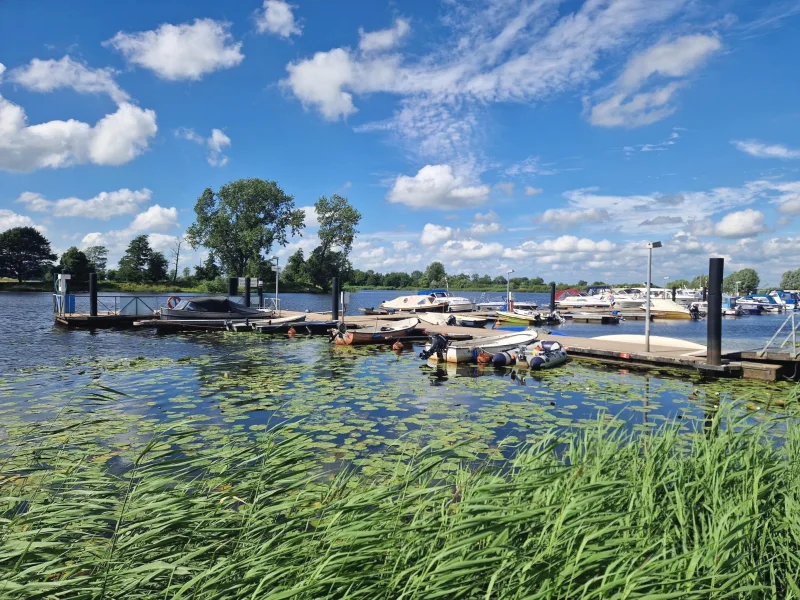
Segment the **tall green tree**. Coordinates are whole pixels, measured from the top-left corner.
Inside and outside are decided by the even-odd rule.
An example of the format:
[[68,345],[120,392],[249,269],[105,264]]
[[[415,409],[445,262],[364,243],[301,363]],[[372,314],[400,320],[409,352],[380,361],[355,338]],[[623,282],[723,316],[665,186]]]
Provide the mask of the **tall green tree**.
[[256,273],[247,273],[248,269],[257,271],[274,244],[285,246],[289,235],[299,234],[304,225],[304,212],[295,208],[293,197],[283,192],[276,182],[252,178],[237,180],[221,186],[217,192],[208,187],[198,199],[195,206],[196,220],[187,230],[187,239],[193,248],[200,246],[208,248],[221,263],[224,270],[231,275],[243,276]]
[[56,256],[51,250],[50,243],[39,231],[32,227],[16,227],[0,233],[0,276],[16,278],[20,283],[27,278],[39,277],[51,266]]
[[424,278],[428,286],[437,286],[444,285],[447,275],[443,264],[437,260],[428,265],[424,273]]
[[167,258],[162,252],[152,251],[148,260],[145,276],[146,281],[151,282],[157,282],[166,280],[168,277],[168,269],[169,267]]
[[92,270],[91,264],[84,252],[74,246],[69,248],[61,255],[58,268],[61,273],[69,273],[74,281],[80,283],[84,283],[88,282],[89,274]]
[[667,286],[668,289],[682,289],[691,287],[690,282],[685,279],[678,279],[669,282]]
[[298,250],[290,256],[284,269],[283,270],[282,276],[285,281],[289,283],[309,283],[309,278],[303,250],[299,247]]
[[90,271],[94,271],[98,276],[101,279],[105,278],[106,274],[108,250],[105,246],[92,246],[87,248],[83,251],[90,265]]
[[780,285],[782,289],[795,290],[800,290],[800,269],[795,270],[790,270],[783,273]]
[[145,282],[148,263],[152,252],[147,235],[140,235],[133,238],[130,242],[124,256],[120,259],[116,277],[118,281],[123,281],[137,283]]
[[210,253],[202,265],[195,265],[195,276],[202,281],[213,281],[222,275],[221,271],[218,266],[212,253]]
[[348,259],[355,237],[358,232],[356,228],[361,219],[361,213],[349,204],[347,198],[335,194],[329,199],[325,196],[320,197],[314,206],[319,224],[317,235],[321,244],[312,252],[306,263],[308,275],[312,283],[326,291],[330,288],[331,280],[334,276],[339,276],[342,281],[347,281],[351,275],[352,267]]
[[728,293],[734,293],[736,290],[736,282],[739,281],[738,290],[740,294],[755,292],[760,284],[760,278],[757,272],[751,268],[746,268],[734,272],[723,279],[723,290]]

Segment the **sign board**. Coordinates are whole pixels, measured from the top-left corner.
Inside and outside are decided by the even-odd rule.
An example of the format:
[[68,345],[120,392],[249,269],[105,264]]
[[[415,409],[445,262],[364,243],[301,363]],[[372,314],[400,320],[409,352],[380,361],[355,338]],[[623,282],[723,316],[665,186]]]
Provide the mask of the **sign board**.
[[243,287],[244,285],[245,287],[245,278],[243,277],[239,277],[238,280],[238,285]]
[[257,281],[257,286],[263,286],[263,280],[259,279]]
[[272,266],[271,270],[275,272],[279,272],[283,269],[280,267],[276,266]]

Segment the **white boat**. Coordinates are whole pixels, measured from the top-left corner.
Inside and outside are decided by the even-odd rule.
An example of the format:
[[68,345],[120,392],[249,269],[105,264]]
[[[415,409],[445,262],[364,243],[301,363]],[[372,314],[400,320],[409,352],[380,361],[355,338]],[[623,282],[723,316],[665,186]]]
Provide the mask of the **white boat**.
[[443,326],[480,327],[484,327],[490,320],[482,317],[474,317],[466,315],[448,313],[448,314],[432,312],[423,312],[418,314],[418,318],[422,321],[432,325]]
[[613,301],[615,308],[624,309],[636,309],[640,308],[644,305],[647,295],[636,288],[619,288],[621,289],[612,290],[612,292],[608,297],[609,300]]
[[[491,356],[497,353],[530,345],[537,339],[538,333],[532,329],[526,331],[513,333],[501,336],[458,342],[451,342],[442,353],[445,361],[453,363],[469,363],[476,362],[479,354],[484,352]],[[430,350],[430,343],[425,346],[426,352]]]
[[[507,299],[503,297],[496,299],[486,299],[484,294],[482,294],[481,298],[474,302],[475,305],[478,310],[488,310],[492,311],[501,310],[505,310],[507,305]],[[519,309],[526,310],[535,310],[538,308],[538,304],[533,301],[515,300],[513,294],[511,294],[512,306]]]
[[577,309],[596,308],[611,309],[613,304],[607,296],[591,296],[576,289],[569,289],[563,290],[556,295],[556,306],[560,309]]
[[[691,320],[692,315],[689,309],[671,300],[656,298],[652,298],[650,302],[650,308],[653,313],[658,313],[657,317],[663,319]],[[642,307],[641,310],[646,310],[646,307]]]
[[418,292],[421,294],[428,294],[441,299],[446,300],[448,308],[447,309],[448,312],[470,312],[476,309],[475,303],[467,298],[455,296],[447,290],[437,289],[433,289],[431,290]]
[[432,311],[445,312],[448,307],[448,303],[447,298],[443,298],[432,295],[423,295],[419,294],[402,296],[389,301],[384,301],[380,306],[381,309],[388,311],[394,311],[409,312],[414,311],[419,312]]

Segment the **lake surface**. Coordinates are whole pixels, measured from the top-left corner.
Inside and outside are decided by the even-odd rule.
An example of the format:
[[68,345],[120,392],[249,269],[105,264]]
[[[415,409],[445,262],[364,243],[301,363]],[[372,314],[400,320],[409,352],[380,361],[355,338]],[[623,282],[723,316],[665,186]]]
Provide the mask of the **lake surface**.
[[[475,456],[491,455],[556,427],[580,427],[597,419],[614,420],[630,430],[646,430],[668,421],[703,424],[719,405],[736,403],[740,412],[754,414],[794,411],[795,387],[787,382],[767,385],[735,380],[705,380],[693,373],[620,369],[582,361],[532,375],[526,371],[432,365],[417,358],[421,344],[396,353],[383,346],[353,348],[330,345],[325,338],[270,336],[247,333],[199,333],[159,334],[152,330],[70,330],[53,325],[50,294],[0,294],[0,449],[30,442],[34,431],[86,424],[109,451],[97,459],[123,469],[138,446],[162,430],[192,426],[194,444],[223,444],[233,436],[253,436],[277,424],[310,435],[323,462],[351,461],[374,468],[400,447],[468,445]],[[783,317],[761,316],[725,322],[726,347],[732,340],[752,346],[774,331]],[[654,323],[653,333],[703,341],[705,322]],[[615,326],[567,325],[560,328],[571,335],[593,335],[617,332],[635,333],[644,330],[642,321]],[[327,297],[289,293],[282,298],[286,308],[320,310],[330,304]],[[360,306],[373,306],[395,293],[370,291],[352,295],[350,314]],[[77,451],[82,445],[65,433],[62,442]],[[545,295],[529,295],[538,301]]]

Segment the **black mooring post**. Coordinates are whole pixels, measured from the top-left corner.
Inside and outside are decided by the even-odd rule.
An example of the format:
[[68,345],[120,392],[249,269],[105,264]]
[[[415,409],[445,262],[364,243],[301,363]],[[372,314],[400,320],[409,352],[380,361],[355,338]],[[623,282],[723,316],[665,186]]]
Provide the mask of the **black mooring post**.
[[332,277],[332,320],[338,320],[339,316],[339,281],[338,277]]
[[97,284],[97,273],[89,273],[89,292],[90,312],[90,316],[97,316],[98,312]]
[[676,299],[676,289],[674,286],[671,291],[671,298],[674,303]]
[[711,258],[709,262],[709,281],[707,305],[707,364],[716,366],[721,365],[721,349],[722,325],[721,312],[724,258]]
[[245,278],[244,295],[244,307],[251,307],[251,280],[250,276]]
[[550,310],[551,312],[555,311],[556,305],[555,297],[556,293],[556,283],[551,281],[550,286]]
[[257,283],[258,303],[258,308],[264,308],[264,297],[263,282],[260,278]]
[[228,296],[233,297],[237,295],[238,289],[238,278],[234,277],[228,277]]
[[702,290],[702,301],[707,301],[708,297],[708,289],[707,287],[703,287]]

